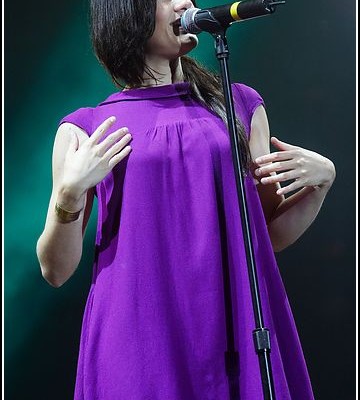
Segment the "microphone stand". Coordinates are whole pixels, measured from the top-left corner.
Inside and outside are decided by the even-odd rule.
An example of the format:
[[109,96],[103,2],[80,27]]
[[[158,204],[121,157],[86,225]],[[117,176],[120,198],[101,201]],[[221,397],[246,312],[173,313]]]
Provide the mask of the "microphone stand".
[[[211,33],[215,40],[216,56],[220,65],[221,75],[231,147],[239,205],[249,279],[255,325],[253,332],[253,338],[255,350],[258,355],[264,400],[275,400],[275,395],[270,356],[271,349],[270,342],[270,331],[264,325],[252,239],[244,183],[243,171],[239,149],[239,145],[228,64],[229,52],[225,33],[230,24],[236,20],[253,18],[273,13],[277,5],[284,4],[286,0],[250,0],[235,3],[220,10],[216,8],[201,11],[201,17],[196,18],[197,13],[193,14],[185,24],[194,33],[204,31]],[[239,353],[236,349],[233,325],[233,320],[231,296],[231,285],[229,271],[224,267],[224,285],[227,349],[225,356],[225,365],[229,388],[230,400],[240,400],[239,378],[240,374]]]
[[[264,400],[275,400],[275,396],[271,366],[270,357],[270,334],[269,329],[264,326],[256,269],[246,197],[245,193],[243,171],[239,149],[234,108],[228,65],[229,53],[225,32],[226,28],[213,34],[215,41],[216,56],[220,64],[228,126],[230,137],[239,204],[244,241],[254,314],[256,328],[253,331],[253,337],[255,350],[258,355],[263,391]],[[233,328],[233,322],[227,324],[227,350],[225,353],[225,360],[226,372],[228,377],[230,396],[230,400],[240,400],[239,375],[240,375],[239,360],[239,354],[234,345],[234,332],[229,332],[229,327]]]

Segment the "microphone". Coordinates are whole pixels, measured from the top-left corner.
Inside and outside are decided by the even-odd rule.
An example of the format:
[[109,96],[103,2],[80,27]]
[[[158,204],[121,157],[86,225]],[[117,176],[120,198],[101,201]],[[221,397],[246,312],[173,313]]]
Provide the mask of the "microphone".
[[262,0],[249,0],[247,1],[241,1],[230,4],[213,7],[203,10],[196,8],[187,9],[183,14],[180,21],[181,27],[186,33],[196,34],[205,31],[211,33],[215,33],[225,29],[232,23],[243,20],[270,14],[274,12],[277,5],[285,3],[285,0],[280,1]]

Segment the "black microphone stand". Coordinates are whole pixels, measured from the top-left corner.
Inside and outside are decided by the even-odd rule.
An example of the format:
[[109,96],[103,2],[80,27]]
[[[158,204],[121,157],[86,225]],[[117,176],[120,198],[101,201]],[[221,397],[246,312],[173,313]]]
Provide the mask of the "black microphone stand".
[[[225,31],[230,24],[222,24],[209,13],[209,17],[204,20],[201,30],[211,33],[215,40],[216,56],[220,64],[221,75],[227,119],[228,129],[230,138],[239,205],[249,278],[255,324],[253,336],[255,350],[258,355],[264,400],[275,400],[275,396],[270,356],[271,349],[270,344],[270,331],[264,325],[253,247],[244,183],[244,179],[239,146],[231,85],[228,65],[229,53]],[[227,349],[225,353],[225,365],[229,388],[230,400],[240,400],[239,374],[240,375],[239,355],[235,345],[231,299],[225,299],[226,315]],[[286,3],[283,1],[265,2],[267,0],[257,0],[247,2],[259,5],[259,16],[274,12],[274,5]],[[228,274],[224,278],[226,288],[231,294],[231,283]]]
[[[244,183],[243,170],[239,148],[233,100],[228,66],[229,52],[226,39],[225,30],[213,34],[215,41],[216,56],[220,64],[228,126],[230,137],[239,204],[247,263],[255,321],[255,327],[253,334],[255,349],[258,355],[263,389],[264,400],[275,400],[275,396],[271,366],[270,357],[270,334],[268,329],[264,325],[258,283],[249,219]],[[235,348],[233,340],[228,340],[228,348],[225,354],[225,358],[226,372],[228,377],[230,394],[230,400],[240,400],[240,396],[239,379],[234,377],[234,375],[239,376],[239,355]],[[235,334],[228,332],[228,336],[233,337]]]

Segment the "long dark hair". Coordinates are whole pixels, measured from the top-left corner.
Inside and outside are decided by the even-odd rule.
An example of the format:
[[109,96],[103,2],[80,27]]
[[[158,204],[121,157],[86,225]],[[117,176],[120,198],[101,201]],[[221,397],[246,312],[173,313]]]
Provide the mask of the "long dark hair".
[[[152,70],[145,62],[147,40],[152,36],[155,28],[156,0],[90,0],[91,32],[91,37],[95,53],[98,59],[111,76],[116,86],[124,88],[124,83],[131,87],[140,87],[143,83],[144,72],[151,77],[155,78]],[[211,111],[217,115],[227,124],[227,120],[221,82],[218,76],[206,69],[193,59],[187,56],[181,57],[184,80],[190,83],[193,96]],[[251,159],[248,142],[244,128],[240,120],[236,117],[236,122],[239,139],[240,151],[244,172],[248,171],[251,163]]]

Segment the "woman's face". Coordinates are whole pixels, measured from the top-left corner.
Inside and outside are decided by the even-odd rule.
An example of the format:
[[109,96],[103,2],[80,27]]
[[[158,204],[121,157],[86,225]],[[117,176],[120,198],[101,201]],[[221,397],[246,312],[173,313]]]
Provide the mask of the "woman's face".
[[154,33],[147,43],[147,56],[157,56],[168,60],[172,60],[189,52],[197,45],[198,39],[195,35],[186,33],[183,32],[180,26],[180,18],[186,9],[194,7],[193,3],[189,0],[157,0],[155,27]]

